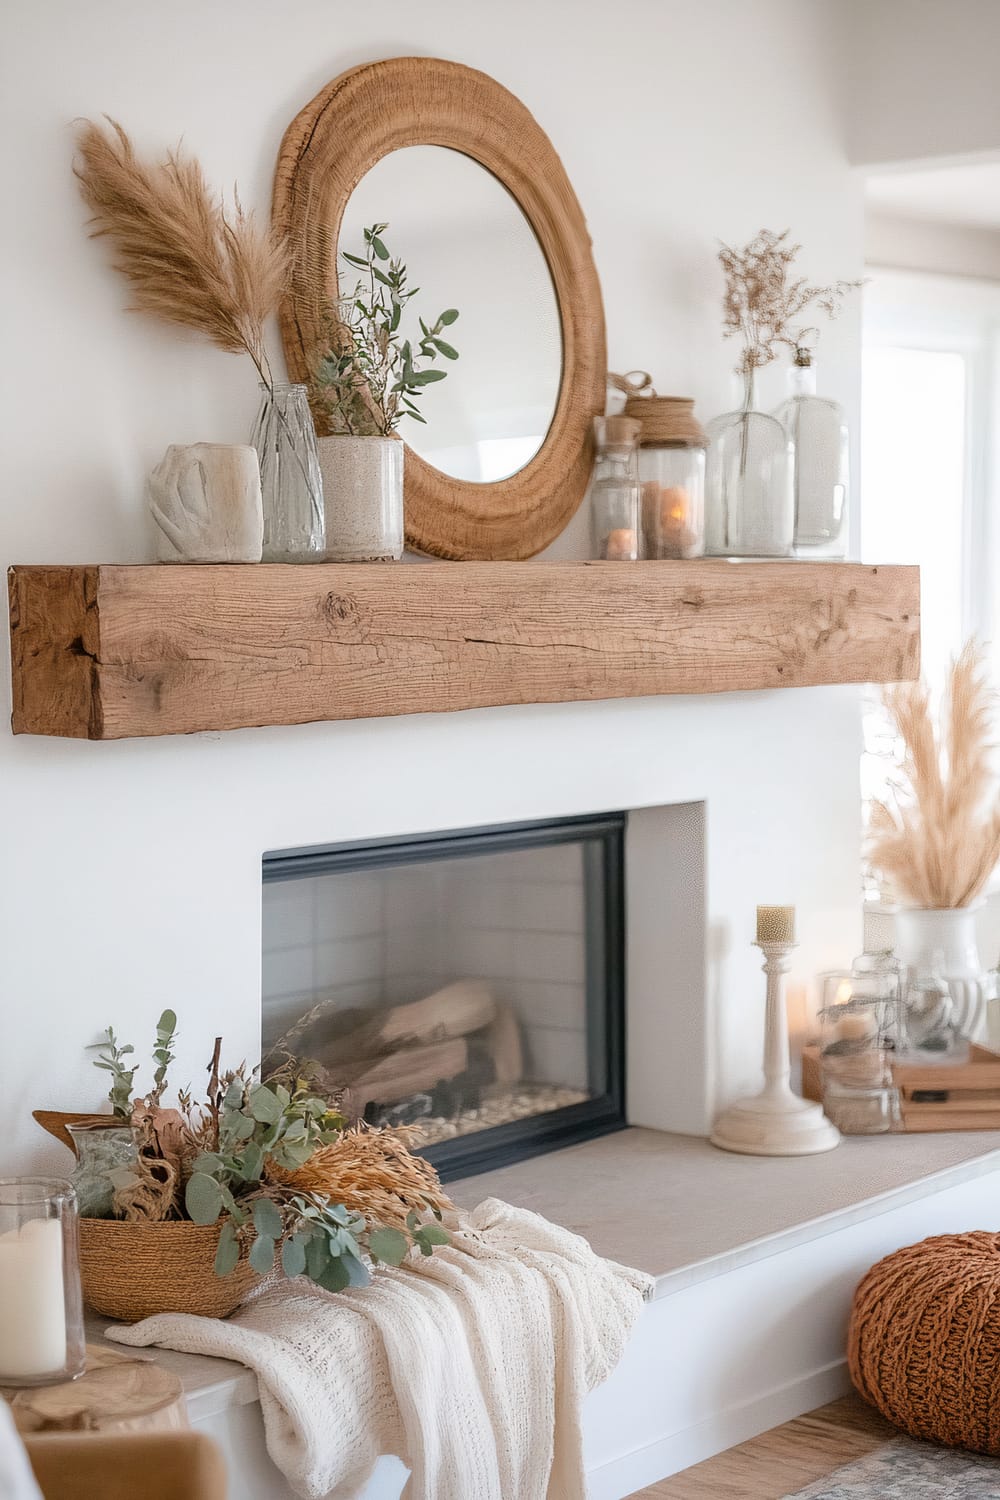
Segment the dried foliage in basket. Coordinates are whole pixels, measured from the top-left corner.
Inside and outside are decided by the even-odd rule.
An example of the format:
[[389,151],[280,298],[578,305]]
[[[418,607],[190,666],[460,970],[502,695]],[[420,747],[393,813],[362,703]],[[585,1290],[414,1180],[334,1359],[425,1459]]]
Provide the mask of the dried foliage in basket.
[[918,908],[951,909],[967,906],[981,894],[1000,859],[1000,801],[994,759],[993,735],[998,697],[987,678],[981,650],[971,641],[952,665],[939,721],[936,725],[926,682],[898,684],[885,692],[883,700],[902,745],[902,758],[890,799],[873,801],[868,846],[869,859],[899,901]]
[[235,195],[231,211],[209,190],[199,163],[174,150],[160,163],[148,164],[139,160],[126,130],[110,118],[108,131],[87,120],[78,131],[75,173],[92,216],[91,234],[111,240],[118,268],[132,288],[131,308],[198,333],[224,351],[248,354],[263,382],[272,384],[264,342],[264,322],[276,309],[288,278],[286,249],[272,228],[260,229]]
[[162,1105],[176,1030],[176,1016],[167,1010],[158,1023],[153,1057],[157,1065],[149,1095],[133,1098],[133,1047],[121,1045],[110,1027],[99,1045],[96,1066],[111,1074],[110,1098],[115,1116],[131,1122],[138,1152],[137,1163],[108,1170],[116,1218],[152,1226],[170,1220],[206,1227],[220,1225],[215,1273],[226,1277],[245,1261],[260,1276],[271,1272],[277,1253],[288,1276],[305,1275],[330,1292],[368,1282],[372,1263],[400,1264],[412,1248],[427,1256],[450,1239],[440,1220],[452,1207],[431,1164],[410,1152],[405,1130],[354,1128],[303,1080],[284,1075],[260,1081],[243,1068],[220,1072],[221,1038],[216,1039],[205,1103],[196,1104],[188,1093],[180,1091],[176,1110]]

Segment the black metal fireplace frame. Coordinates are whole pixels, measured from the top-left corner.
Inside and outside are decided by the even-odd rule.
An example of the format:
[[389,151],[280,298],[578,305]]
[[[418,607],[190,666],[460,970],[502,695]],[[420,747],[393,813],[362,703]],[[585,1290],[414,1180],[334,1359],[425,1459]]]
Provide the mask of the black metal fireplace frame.
[[433,1145],[425,1152],[445,1181],[473,1175],[625,1128],[625,813],[609,813],[371,840],[265,853],[262,863],[263,883],[335,873],[424,862],[433,858],[451,858],[580,842],[589,853],[585,858],[587,1022],[595,1034],[589,1047],[592,1097],[580,1103]]

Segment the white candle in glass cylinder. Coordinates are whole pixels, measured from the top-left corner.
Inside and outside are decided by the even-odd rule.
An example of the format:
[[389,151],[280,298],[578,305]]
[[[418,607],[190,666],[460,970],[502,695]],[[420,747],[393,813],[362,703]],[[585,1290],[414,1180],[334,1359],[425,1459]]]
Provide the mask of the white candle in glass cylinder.
[[64,1370],[67,1357],[67,1348],[63,1270],[63,1230],[59,1220],[38,1218],[0,1235],[0,1380],[10,1383]]

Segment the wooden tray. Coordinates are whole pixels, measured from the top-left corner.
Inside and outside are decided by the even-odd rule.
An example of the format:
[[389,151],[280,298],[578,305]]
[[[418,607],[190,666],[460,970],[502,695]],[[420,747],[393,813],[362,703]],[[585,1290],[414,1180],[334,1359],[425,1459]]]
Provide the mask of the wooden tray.
[[[901,1130],[908,1133],[943,1131],[978,1131],[1000,1128],[1000,1055],[973,1044],[967,1063],[934,1065],[898,1064],[893,1067],[893,1077],[901,1099]],[[811,1044],[802,1050],[802,1091],[805,1098],[822,1102],[820,1048]]]

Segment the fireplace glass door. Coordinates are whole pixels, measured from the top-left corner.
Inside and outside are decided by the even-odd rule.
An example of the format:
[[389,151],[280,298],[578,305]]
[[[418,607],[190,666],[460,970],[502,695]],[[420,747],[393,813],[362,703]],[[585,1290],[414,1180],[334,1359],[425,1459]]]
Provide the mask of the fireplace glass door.
[[305,1078],[352,1119],[411,1128],[411,1145],[427,1154],[446,1178],[471,1173],[615,1129],[623,1125],[624,915],[623,814],[268,854],[264,859],[262,1060],[265,1076],[283,1069]]

